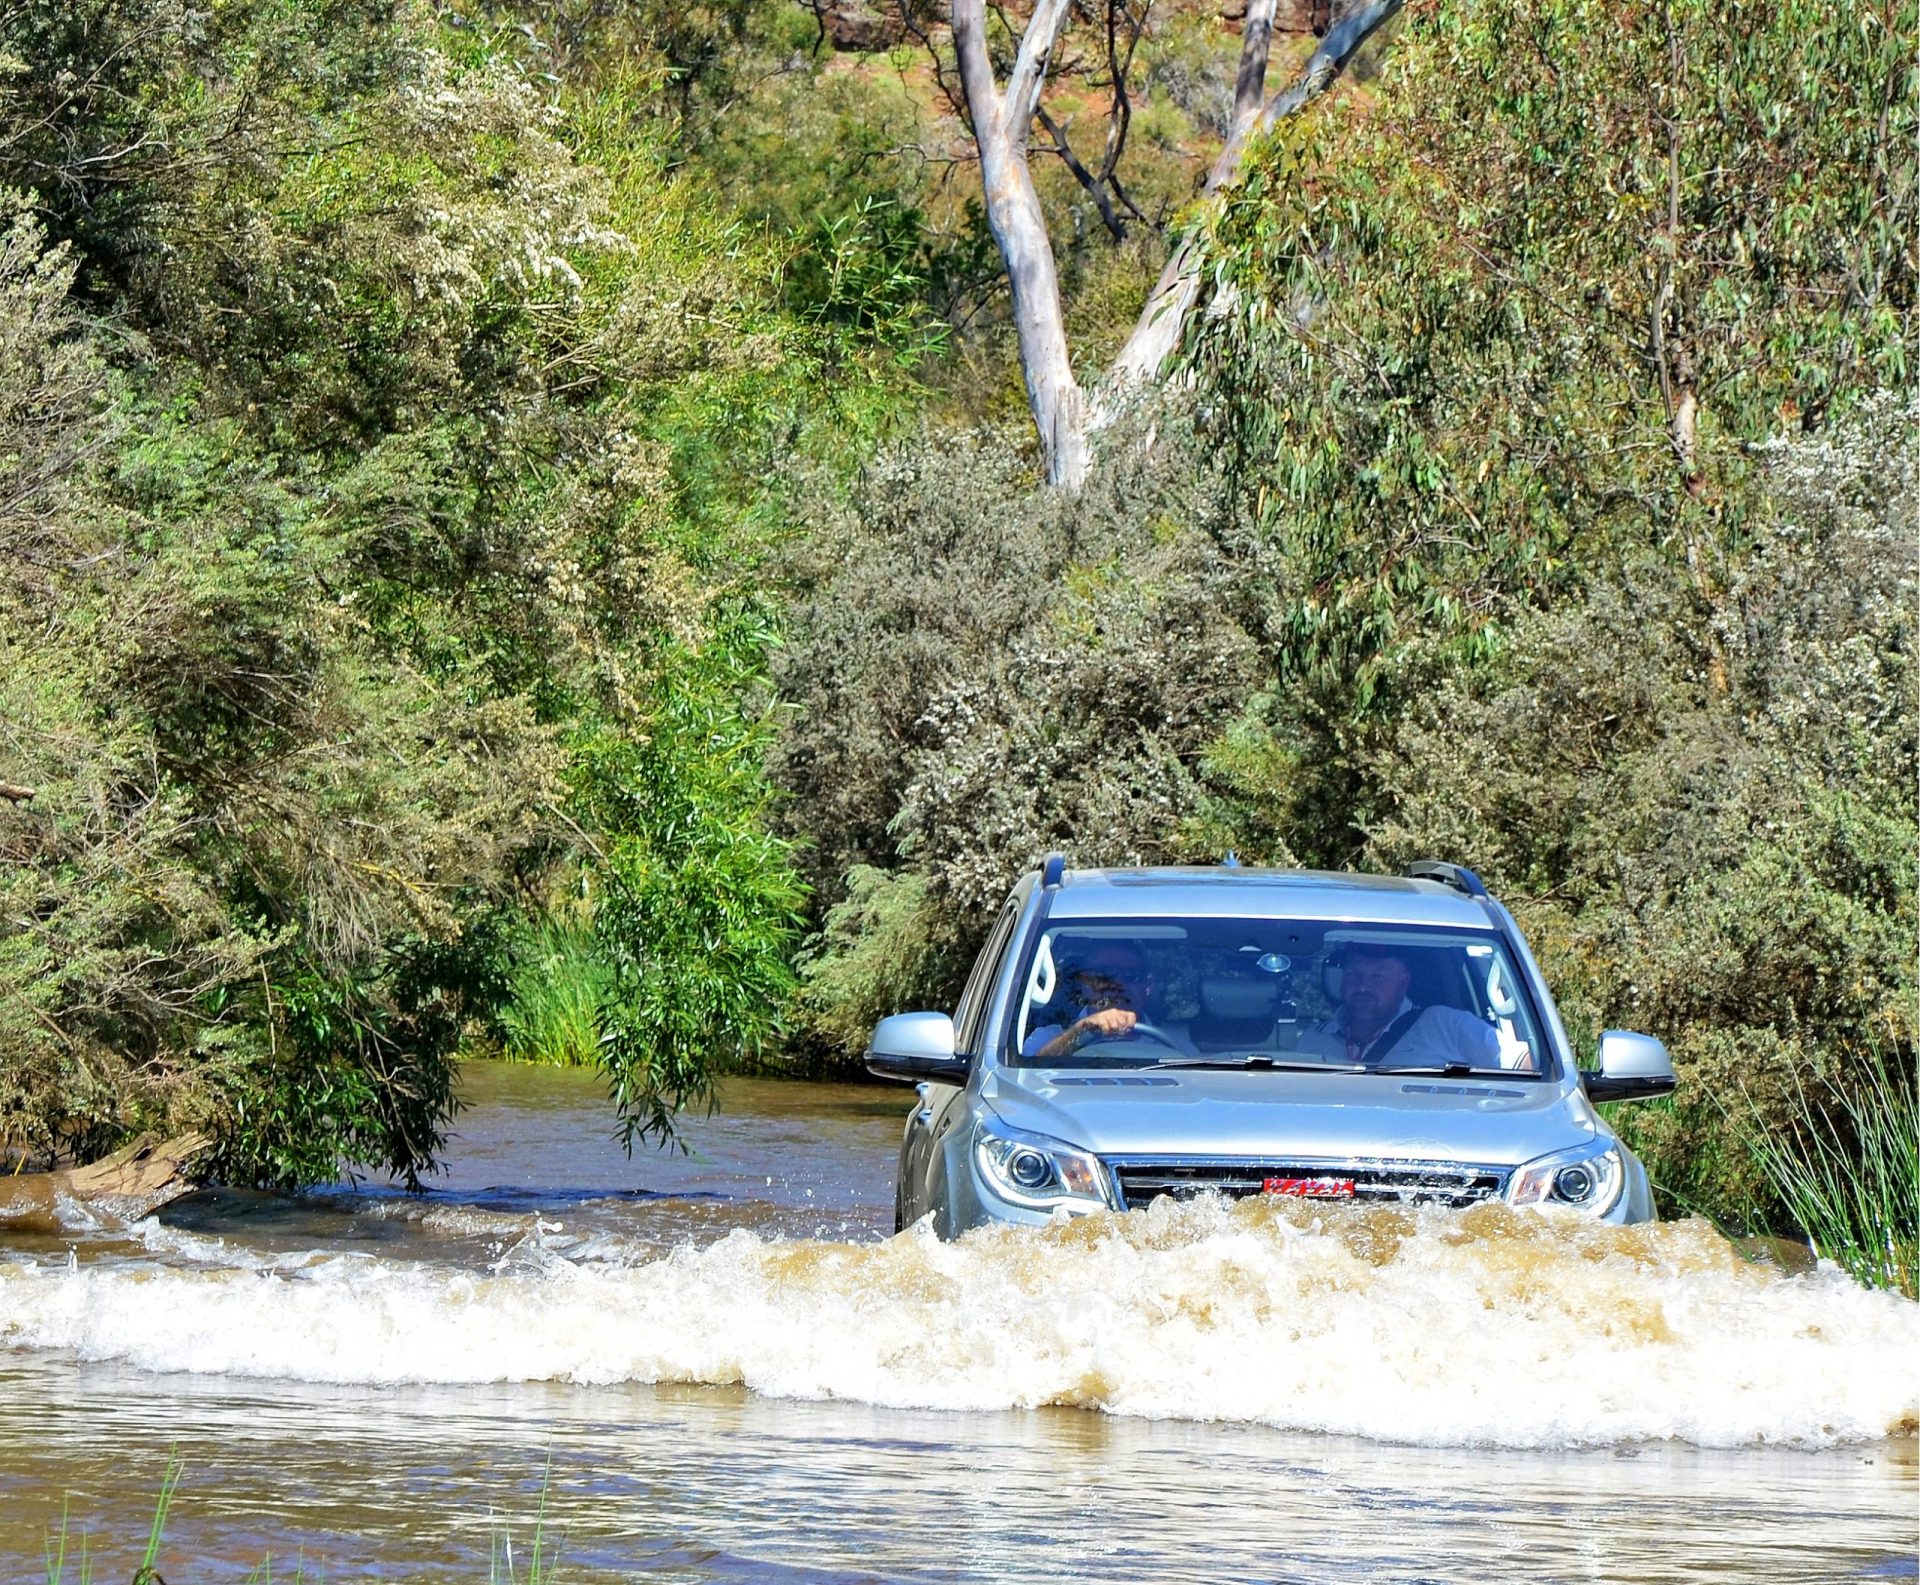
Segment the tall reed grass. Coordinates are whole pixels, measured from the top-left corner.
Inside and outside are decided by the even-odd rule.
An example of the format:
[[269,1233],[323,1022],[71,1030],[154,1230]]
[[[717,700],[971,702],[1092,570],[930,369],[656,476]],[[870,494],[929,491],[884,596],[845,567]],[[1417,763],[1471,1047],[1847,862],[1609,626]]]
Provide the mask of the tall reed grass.
[[513,945],[509,1001],[500,1014],[503,1054],[514,1060],[563,1066],[593,1066],[598,1063],[601,1012],[611,992],[612,976],[592,953],[590,936],[585,926],[552,917],[519,937]]
[[1831,1104],[1815,1104],[1799,1089],[1797,1114],[1790,1129],[1750,1132],[1747,1144],[1779,1193],[1784,1206],[1821,1258],[1831,1260],[1864,1284],[1920,1299],[1920,1100],[1913,1071],[1902,1071],[1898,1059],[1881,1051],[1859,1065],[1854,1079]]

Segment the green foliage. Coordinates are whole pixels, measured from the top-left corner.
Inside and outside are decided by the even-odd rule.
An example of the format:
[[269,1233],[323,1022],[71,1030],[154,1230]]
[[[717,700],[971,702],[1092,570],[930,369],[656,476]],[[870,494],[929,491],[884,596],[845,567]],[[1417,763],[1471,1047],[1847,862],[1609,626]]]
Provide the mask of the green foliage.
[[952,983],[967,970],[943,950],[953,938],[929,877],[912,870],[889,871],[858,865],[846,877],[844,898],[827,912],[817,938],[800,963],[801,990],[795,1012],[800,1025],[828,1050],[838,1053],[860,1052],[878,1020],[901,1010],[950,1004]]
[[1802,1092],[1792,1131],[1750,1128],[1744,1137],[1760,1171],[1774,1184],[1789,1216],[1823,1259],[1833,1260],[1861,1282],[1920,1299],[1920,1101],[1910,1060],[1904,1064],[1869,1055],[1831,1106],[1813,1105]]
[[786,298],[802,318],[833,328],[849,330],[887,350],[902,368],[912,368],[944,347],[948,327],[932,322],[926,308],[921,217],[896,204],[868,196],[851,213],[820,216],[797,238],[785,278]]
[[[642,60],[674,81],[670,137],[678,167],[712,185],[736,213],[763,226],[789,250],[789,301],[807,318],[828,301],[835,324],[856,317],[889,361],[910,365],[958,427],[1013,418],[1022,409],[1004,269],[989,232],[964,132],[957,71],[941,10],[917,0],[866,8],[804,4],[607,7],[602,0],[566,0],[561,6],[517,9],[571,70],[590,80],[605,58]],[[1194,192],[1219,143],[1222,107],[1230,104],[1239,43],[1214,14],[1160,6],[1073,13],[1050,63],[1046,93],[1050,113],[1086,167],[1103,167],[1114,99],[1106,23],[1116,24],[1119,56],[1128,62],[1127,118],[1117,137],[1114,205],[1128,235],[1117,240],[1045,132],[1035,129],[1033,171],[1068,304],[1068,323],[1089,365],[1110,354],[1138,313],[1142,295],[1164,261],[1163,228]],[[1010,59],[1019,21],[994,13],[994,47]],[[863,40],[844,27],[864,10],[875,32]]]
[[[626,1118],[661,1132],[676,1099],[705,1092],[714,1065],[764,1042],[785,982],[781,916],[798,901],[784,847],[767,835],[757,747],[764,626],[738,620],[738,593],[780,517],[767,462],[796,437],[821,435],[809,386],[821,333],[782,310],[777,259],[664,169],[646,82],[611,78],[597,97],[555,96],[508,36],[451,27],[426,8],[248,0],[210,11],[154,0],[134,6],[10,14],[0,44],[19,64],[0,114],[0,179],[36,180],[44,228],[10,198],[1,260],[0,419],[8,533],[0,541],[0,775],[38,790],[31,804],[1,806],[0,1137],[12,1149],[93,1154],[138,1125],[207,1128],[221,1176],[283,1184],[369,1167],[416,1181],[440,1150],[459,1040],[516,1009],[504,942],[558,877],[590,873],[606,974],[643,997],[608,1021],[606,1050]],[[47,111],[76,130],[48,142]],[[111,326],[86,310],[112,292]]]
[[503,1055],[518,1061],[590,1068],[599,1062],[602,1020],[612,989],[612,977],[593,953],[590,933],[568,920],[550,917],[517,933],[509,947],[510,963],[507,999],[497,1012]]
[[1025,456],[1001,436],[978,433],[884,452],[837,518],[823,511],[774,675],[788,703],[773,769],[791,799],[784,817],[813,844],[802,856],[826,910],[806,960],[799,1017],[809,1038],[842,1057],[858,1050],[877,1012],[950,1000],[1010,879],[1058,847],[1084,862],[1163,862],[1190,853],[1181,824],[1201,794],[1193,770],[1262,673],[1244,628],[1250,616],[1223,545],[1235,534],[1224,496],[1178,414],[1161,414],[1156,449],[1137,448],[1077,496],[1034,491]]
[[231,1078],[212,1173],[230,1181],[300,1184],[336,1177],[342,1164],[374,1164],[398,1175],[413,1189],[444,1143],[443,1126],[454,1110],[453,1077],[461,1015],[472,1004],[459,993],[472,989],[444,959],[456,955],[443,943],[401,940],[386,942],[376,971],[331,970],[307,963],[274,961],[269,989],[275,1043],[268,1054]]
[[[1747,446],[1902,382],[1915,298],[1912,254],[1914,95],[1911,3],[1772,8],[1703,0],[1624,13],[1585,0],[1479,0],[1410,11],[1371,102],[1331,107],[1269,142],[1233,199],[1203,221],[1214,301],[1191,347],[1251,502],[1286,576],[1266,637],[1284,677],[1312,693],[1314,710],[1363,730],[1439,666],[1470,664],[1491,652],[1515,606],[1543,606],[1576,594],[1590,570],[1643,547],[1688,560],[1692,576],[1745,535]],[[1348,745],[1312,757],[1332,768],[1328,793],[1306,800],[1309,812],[1364,796]]]
[[1432,852],[1468,857],[1514,906],[1574,1027],[1589,1039],[1607,1022],[1654,1029],[1673,1046],[1683,1085],[1672,1106],[1622,1109],[1620,1122],[1645,1152],[1662,1188],[1681,1202],[1733,1218],[1770,1214],[1778,1188],[1724,1140],[1726,1118],[1788,1138],[1803,1107],[1832,1108],[1880,1054],[1911,1069],[1915,1030],[1916,760],[1912,705],[1916,685],[1914,409],[1882,398],[1832,434],[1766,452],[1767,502],[1753,513],[1752,546],[1709,604],[1655,563],[1595,585],[1585,606],[1518,622],[1501,663],[1450,679],[1410,710],[1372,768],[1393,815],[1376,830],[1369,855],[1383,865]]
[[180,238],[180,199],[197,184],[218,184],[332,141],[327,135],[344,107],[404,84],[422,64],[417,17],[385,0],[274,0],[213,8],[185,0],[65,0],[11,7],[0,24],[0,60],[6,61],[0,181],[34,191],[55,239],[72,243],[83,266],[82,287],[101,302],[118,292],[162,290],[171,265],[198,266],[207,246],[170,251],[168,233]]
[[774,775],[790,797],[789,816],[814,844],[804,855],[813,881],[830,886],[856,864],[884,866],[895,845],[887,830],[910,778],[902,750],[932,698],[964,668],[986,663],[1040,612],[1065,549],[1036,531],[1021,506],[1033,483],[1019,451],[995,435],[971,435],[901,444],[878,457],[848,502],[827,499],[810,513],[816,527],[790,568],[796,587],[786,644],[774,655],[774,678],[788,707],[774,752]]
[[[160,1578],[156,1566],[172,1502],[177,1491],[184,1463],[177,1454],[170,1456],[163,1475],[141,1560],[132,1577],[133,1585],[156,1585]],[[65,1585],[70,1538],[67,1518],[64,1509],[58,1530],[51,1530],[46,1541],[46,1585]],[[78,1561],[78,1585],[92,1585],[92,1566],[87,1537],[83,1532]]]
[[[971,436],[871,469],[848,514],[827,521],[777,675],[796,707],[775,761],[823,903],[803,1014],[820,1037],[849,1043],[888,999],[951,985],[993,892],[1052,845],[1085,860],[1217,855],[1380,868],[1434,853],[1475,864],[1513,901],[1584,1044],[1609,1023],[1648,1027],[1670,1039],[1684,1080],[1676,1102],[1619,1112],[1671,1203],[1765,1223],[1784,1211],[1727,1117],[1778,1132],[1800,1090],[1830,1113],[1869,1050],[1911,1064],[1914,919],[1912,566],[1911,412],[1879,393],[1903,384],[1914,308],[1913,223],[1911,4],[1771,12],[1715,0],[1623,15],[1579,0],[1481,0],[1410,13],[1376,78],[1258,149],[1245,187],[1192,220],[1209,258],[1208,299],[1186,353],[1198,438],[1164,412],[1145,478],[1128,435],[1111,438],[1080,502],[1038,496]],[[1160,68],[1196,115],[1219,93],[1204,70]]]
[[1915,876],[1912,593],[1913,415],[1899,400],[1916,306],[1912,250],[1914,91],[1912,4],[1769,10],[1712,0],[1624,14],[1578,0],[1479,0],[1409,11],[1374,91],[1297,123],[1256,153],[1244,189],[1197,222],[1211,263],[1211,301],[1187,353],[1260,547],[1257,635],[1276,677],[1213,748],[1192,832],[1260,856],[1382,868],[1433,853],[1474,864],[1515,906],[1583,1043],[1608,1023],[1651,1028],[1673,1045],[1683,1081],[1674,1103],[1618,1111],[1669,1202],[1763,1224],[1783,1215],[1779,1190],[1741,1143],[1741,1129],[1793,1139],[1800,1094],[1830,1117],[1871,1051],[1911,1066]]
[[[1913,510],[1903,407],[1914,310],[1913,0],[1765,9],[1719,0],[1621,14],[1588,0],[1478,0],[1409,12],[1376,75],[1266,145],[1234,198],[1188,217],[1211,267],[1179,394],[1108,433],[1094,483],[1074,499],[1036,490],[1026,450],[990,427],[1018,407],[1000,272],[973,190],[940,159],[952,115],[925,50],[834,59],[808,7],[572,1],[525,16],[505,3],[456,18],[412,0],[136,0],[18,7],[0,19],[0,775],[37,791],[0,815],[0,1148],[92,1155],[138,1126],[206,1127],[224,1176],[268,1183],[432,1167],[452,1105],[452,1058],[465,1038],[604,1066],[627,1140],[661,1137],[725,1064],[763,1059],[792,1025],[812,1056],[855,1049],[878,1013],[948,996],[1006,879],[1055,846],[1086,862],[1217,856],[1385,865],[1428,851],[1474,862],[1514,900],[1580,1032],[1637,1022],[1670,1037],[1686,1081],[1676,1102],[1621,1114],[1671,1197],[1727,1215],[1783,1214],[1740,1129],[1804,1145],[1817,1115],[1851,1163],[1878,1137],[1845,1100],[1871,1054],[1912,1063],[1912,565],[1892,527]],[[1037,165],[1080,355],[1095,357],[1130,323],[1229,101],[1231,48],[1212,19],[1179,13],[1140,41],[1125,185],[1146,217],[1118,247],[1061,161]],[[1047,103],[1080,143],[1105,114],[1105,50],[1070,32]]]
[[714,1099],[714,1076],[722,1063],[757,1057],[777,1033],[792,984],[791,954],[805,891],[792,869],[786,844],[768,831],[769,793],[761,769],[767,741],[764,726],[741,712],[739,701],[769,634],[751,612],[743,613],[700,652],[681,654],[656,682],[652,711],[641,732],[589,730],[574,749],[571,806],[595,832],[600,892],[595,913],[595,947],[611,978],[602,1016],[600,1063],[610,1082],[625,1141],[670,1138],[672,1111]]

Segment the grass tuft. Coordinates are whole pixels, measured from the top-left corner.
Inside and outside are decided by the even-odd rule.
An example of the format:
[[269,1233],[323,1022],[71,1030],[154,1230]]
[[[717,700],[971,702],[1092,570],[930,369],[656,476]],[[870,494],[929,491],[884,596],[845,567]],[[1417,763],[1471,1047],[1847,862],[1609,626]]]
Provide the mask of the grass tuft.
[[132,1585],[156,1585],[156,1564],[171,1502],[178,1486],[183,1466],[179,1456],[176,1452],[170,1458],[163,1477],[142,1560],[133,1577]]
[[1859,1081],[1842,1092],[1834,1105],[1813,1105],[1801,1090],[1797,1117],[1791,1130],[1751,1132],[1746,1142],[1819,1257],[1834,1262],[1863,1284],[1920,1299],[1920,1101],[1913,1073],[1899,1073],[1896,1061],[1880,1053],[1859,1065]]
[[[58,1530],[49,1533],[46,1544],[46,1585],[64,1585],[69,1541],[69,1516],[64,1500]],[[91,1585],[91,1561],[88,1554],[87,1537],[84,1531],[80,1537],[79,1572],[78,1585]]]
[[[549,1540],[547,1507],[551,1481],[551,1458],[541,1485],[540,1499],[524,1574],[517,1567],[511,1530],[496,1520],[490,1547],[489,1585],[554,1585],[558,1566],[558,1547]],[[166,1585],[157,1565],[170,1508],[184,1467],[177,1453],[170,1458],[160,1488],[141,1562],[132,1577],[131,1585]],[[83,1530],[78,1537],[77,1576],[69,1581],[70,1525],[64,1503],[58,1528],[50,1527],[46,1543],[46,1585],[93,1585],[87,1533]],[[248,1585],[273,1585],[272,1560],[269,1554],[247,1575]],[[306,1585],[308,1578],[304,1556],[297,1555],[289,1585]]]
[[[162,1480],[141,1562],[132,1576],[132,1585],[162,1585],[157,1563],[170,1507],[181,1477],[183,1462],[177,1453],[170,1457]],[[48,1535],[45,1552],[47,1585],[66,1585],[70,1535],[68,1511],[63,1503],[60,1525]],[[92,1585],[92,1567],[87,1534],[83,1531],[79,1539],[76,1585]]]
[[557,1564],[546,1544],[547,1506],[551,1483],[552,1463],[549,1455],[543,1479],[525,1578],[517,1575],[511,1533],[503,1524],[494,1531],[490,1551],[489,1585],[553,1585]]

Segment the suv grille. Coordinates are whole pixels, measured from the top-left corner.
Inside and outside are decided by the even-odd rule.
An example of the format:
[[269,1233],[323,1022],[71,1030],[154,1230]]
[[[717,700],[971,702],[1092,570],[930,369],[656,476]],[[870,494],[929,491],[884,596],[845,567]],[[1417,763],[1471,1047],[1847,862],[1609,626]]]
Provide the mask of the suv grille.
[[1268,1180],[1352,1180],[1353,1200],[1360,1203],[1429,1203],[1461,1208],[1502,1196],[1507,1176],[1507,1169],[1457,1164],[1362,1161],[1350,1162],[1193,1162],[1115,1161],[1110,1163],[1122,1200],[1122,1208],[1140,1208],[1162,1194],[1186,1199],[1210,1191],[1235,1199],[1261,1194]]

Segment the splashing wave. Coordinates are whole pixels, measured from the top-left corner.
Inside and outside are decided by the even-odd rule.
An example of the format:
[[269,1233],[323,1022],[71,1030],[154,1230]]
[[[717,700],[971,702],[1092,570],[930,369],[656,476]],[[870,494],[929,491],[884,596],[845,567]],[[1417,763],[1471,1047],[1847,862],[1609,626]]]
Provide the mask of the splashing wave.
[[745,1231],[664,1256],[545,1238],[546,1223],[485,1275],[416,1262],[321,1254],[265,1261],[198,1243],[193,1270],[153,1260],[83,1265],[0,1264],[0,1342],[176,1370],[356,1383],[514,1381],[740,1383],[768,1395],[975,1410],[1071,1405],[1136,1416],[1251,1422],[1425,1444],[1562,1447],[1669,1438],[1702,1445],[1826,1445],[1912,1435],[1920,1417],[1920,1305],[1863,1290],[1831,1268],[1798,1277],[1747,1263],[1703,1222],[1614,1229],[1493,1207],[1455,1213],[1203,1201],[1031,1230],[987,1230],[950,1245],[914,1232],[877,1244],[767,1239]]

